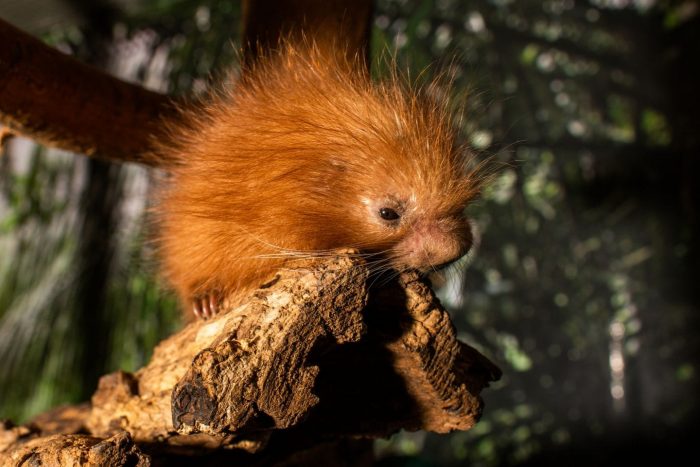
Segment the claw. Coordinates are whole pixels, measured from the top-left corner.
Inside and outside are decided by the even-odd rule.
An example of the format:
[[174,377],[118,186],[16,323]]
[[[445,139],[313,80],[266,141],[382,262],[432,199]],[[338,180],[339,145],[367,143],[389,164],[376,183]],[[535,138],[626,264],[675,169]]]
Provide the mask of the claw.
[[207,320],[212,318],[218,314],[220,310],[221,302],[220,296],[218,292],[213,292],[195,296],[192,301],[192,309],[193,313],[197,319]]
[[199,300],[194,299],[192,305],[192,311],[195,316],[196,319],[203,319],[202,313]]

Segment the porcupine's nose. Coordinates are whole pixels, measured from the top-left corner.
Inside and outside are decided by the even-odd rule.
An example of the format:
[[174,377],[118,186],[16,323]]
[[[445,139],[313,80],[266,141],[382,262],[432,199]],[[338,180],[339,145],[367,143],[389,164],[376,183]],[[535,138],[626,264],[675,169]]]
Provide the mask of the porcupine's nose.
[[407,267],[424,272],[436,270],[449,264],[467,253],[472,246],[472,235],[470,226],[466,219],[443,219],[441,220],[422,222],[415,225],[409,233],[396,247],[397,256],[402,259],[402,263]]

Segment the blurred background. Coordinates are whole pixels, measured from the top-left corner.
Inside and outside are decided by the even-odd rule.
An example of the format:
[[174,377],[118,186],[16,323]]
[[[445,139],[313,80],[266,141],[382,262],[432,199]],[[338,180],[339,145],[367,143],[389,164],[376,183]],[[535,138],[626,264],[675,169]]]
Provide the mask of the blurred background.
[[[698,232],[700,3],[692,0],[414,0],[377,0],[373,32],[373,58],[394,50],[401,66],[416,74],[430,64],[443,63],[456,76],[454,94],[466,99],[465,137],[480,155],[508,163],[480,202],[470,208],[481,239],[478,251],[448,274],[440,295],[450,310],[462,339],[476,346],[504,369],[504,379],[483,393],[486,414],[472,431],[441,436],[423,433],[401,433],[375,444],[381,464],[403,466],[608,465],[640,461],[667,461],[692,450],[695,434],[700,433],[699,388]],[[114,165],[39,146],[15,137],[3,146],[0,167],[0,415],[20,422],[54,405],[88,400],[100,375],[117,369],[134,370],[145,364],[155,344],[179,326],[177,303],[159,281],[148,234],[147,209],[158,174],[135,165]],[[234,64],[240,31],[240,4],[231,0],[0,0],[0,17],[65,51],[127,80],[170,94],[199,93],[228,65]]]

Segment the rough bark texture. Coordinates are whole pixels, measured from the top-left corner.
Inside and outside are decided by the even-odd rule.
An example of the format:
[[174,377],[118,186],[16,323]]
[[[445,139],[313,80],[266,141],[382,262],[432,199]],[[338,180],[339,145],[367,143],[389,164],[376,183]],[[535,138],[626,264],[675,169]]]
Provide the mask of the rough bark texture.
[[4,429],[0,434],[0,451],[6,442],[14,438],[14,444],[18,446],[6,455],[0,455],[0,466],[65,466],[144,467],[151,466],[151,458],[134,445],[133,441],[127,432],[121,432],[109,438],[104,439],[82,434],[60,434],[44,436],[39,436],[38,432],[29,427],[11,427],[5,424]]
[[45,45],[40,41],[0,20],[0,119],[1,123],[44,144],[92,156],[98,155],[109,160],[141,162],[150,165],[165,165],[166,161],[158,159],[151,151],[153,138],[159,133],[159,119],[166,115],[174,116],[172,103],[168,97],[119,80]]
[[310,270],[291,270],[268,288],[261,290],[245,305],[208,321],[192,323],[179,333],[159,344],[149,365],[133,375],[116,373],[103,378],[93,400],[93,411],[88,424],[91,432],[102,436],[111,435],[116,428],[130,431],[136,440],[166,439],[178,444],[182,434],[203,433],[211,436],[201,438],[203,444],[216,446],[228,443],[228,434],[285,428],[297,424],[319,400],[311,391],[319,368],[308,361],[312,348],[360,339],[364,327],[361,314],[366,298],[364,269],[345,257]]
[[284,271],[276,280],[257,291],[247,303],[207,321],[194,322],[159,345],[148,365],[135,373],[117,372],[103,377],[90,405],[65,408],[45,414],[24,427],[6,426],[0,433],[0,458],[7,465],[17,465],[29,455],[50,459],[86,459],[108,449],[115,450],[115,459],[146,464],[149,454],[155,463],[173,462],[197,455],[200,463],[237,461],[245,465],[263,465],[269,462],[301,463],[310,456],[338,456],[340,451],[354,452],[358,463],[367,458],[367,445],[350,439],[386,436],[400,429],[442,432],[468,429],[477,421],[482,409],[480,390],[499,377],[499,370],[471,347],[456,340],[452,323],[426,283],[413,274],[405,274],[392,286],[367,293],[367,268],[351,255],[343,255],[299,269]]

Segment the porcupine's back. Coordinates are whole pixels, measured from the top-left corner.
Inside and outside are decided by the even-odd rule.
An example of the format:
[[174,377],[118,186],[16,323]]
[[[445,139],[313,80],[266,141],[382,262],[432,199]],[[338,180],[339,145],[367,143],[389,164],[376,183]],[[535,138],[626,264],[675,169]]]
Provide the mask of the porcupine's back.
[[[165,274],[184,300],[214,290],[224,295],[246,293],[273,276],[286,260],[300,252],[314,252],[343,247],[355,247],[367,253],[381,252],[392,267],[427,269],[464,254],[472,240],[463,212],[464,205],[478,190],[475,176],[465,172],[464,152],[458,147],[446,107],[400,85],[396,79],[373,84],[358,65],[331,63],[310,47],[285,46],[261,60],[234,85],[229,84],[212,93],[195,109],[185,113],[182,125],[174,128],[172,142],[162,149],[180,160],[157,208],[159,220],[159,241]],[[387,209],[400,218],[386,219]]]

